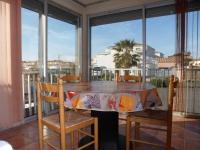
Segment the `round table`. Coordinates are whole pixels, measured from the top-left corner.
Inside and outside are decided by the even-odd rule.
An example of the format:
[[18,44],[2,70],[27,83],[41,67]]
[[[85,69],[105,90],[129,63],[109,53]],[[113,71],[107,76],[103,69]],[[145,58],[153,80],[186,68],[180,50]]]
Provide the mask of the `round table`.
[[[110,81],[93,81],[95,82],[75,83],[66,83],[64,86],[64,90],[67,94],[66,95],[67,98],[66,107],[71,107],[79,109],[91,110],[91,116],[98,118],[99,128],[99,149],[102,150],[112,149],[113,150],[125,150],[125,138],[122,138],[122,136],[119,136],[118,131],[119,128],[118,121],[119,112],[131,112],[136,111],[136,109],[140,110],[144,108],[144,104],[145,100],[141,100],[144,95],[144,99],[147,99],[148,95],[152,95],[150,91],[157,91],[155,87],[148,83],[143,84],[141,83],[118,82]],[[159,99],[158,94],[154,92],[153,96],[157,96],[158,99],[153,103],[157,105],[161,105],[161,101]],[[87,138],[81,140],[83,143]],[[70,92],[75,94],[70,96]],[[126,101],[130,101],[127,103],[126,105]],[[149,104],[150,107],[153,104]]]

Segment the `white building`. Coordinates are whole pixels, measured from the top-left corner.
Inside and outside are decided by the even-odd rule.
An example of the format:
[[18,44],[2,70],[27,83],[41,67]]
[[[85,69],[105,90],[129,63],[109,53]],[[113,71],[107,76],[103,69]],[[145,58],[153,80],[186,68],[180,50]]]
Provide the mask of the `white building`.
[[156,51],[155,54],[156,57],[164,57],[164,54],[160,52]]
[[95,55],[94,59],[93,57],[92,59],[92,63],[91,61],[92,67],[102,67],[111,68],[115,68],[115,63],[113,62],[114,58],[114,54],[116,53],[115,50],[110,49],[106,49],[105,51],[99,54]]
[[[92,67],[105,67],[109,69],[114,69],[115,67],[114,58],[114,54],[117,52],[111,48],[107,48],[103,53],[98,54],[93,58],[92,59],[92,63],[91,61]],[[155,49],[149,46],[147,46],[146,55],[146,68],[155,68]],[[138,54],[140,56],[139,58],[140,60],[137,67],[131,67],[136,69],[140,69],[142,68],[143,60],[143,45],[141,44],[135,44],[133,48],[133,52],[134,54]]]

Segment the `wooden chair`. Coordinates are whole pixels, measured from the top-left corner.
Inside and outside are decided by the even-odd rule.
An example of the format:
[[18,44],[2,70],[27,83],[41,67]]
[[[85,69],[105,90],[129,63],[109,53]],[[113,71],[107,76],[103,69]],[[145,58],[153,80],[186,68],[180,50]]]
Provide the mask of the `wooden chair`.
[[[172,118],[173,100],[175,93],[174,88],[176,88],[177,84],[177,79],[176,81],[173,75],[170,78],[168,93],[168,110],[149,110],[151,109],[135,112],[131,113],[127,118],[126,138],[126,150],[130,150],[130,142],[135,142],[134,146],[134,150],[136,150],[138,146],[139,143],[148,144],[156,146],[163,147],[167,150],[170,150],[171,148],[171,142],[172,122]],[[167,133],[166,144],[164,145],[153,143],[145,141],[139,139],[139,129],[142,128],[146,128],[156,130],[164,131]],[[131,137],[131,123],[134,122],[135,122],[135,136],[133,140]],[[153,128],[153,127],[140,126],[140,124],[148,124],[152,125],[161,126],[165,127],[165,129],[157,128],[158,127]]]
[[[70,75],[64,75],[66,76],[62,76],[60,79],[64,80],[63,81],[68,83],[73,82],[81,82],[81,77],[80,76]],[[92,111],[86,110],[76,110],[77,112],[85,115],[90,116],[91,112]],[[69,94],[68,92],[67,94]]]
[[59,78],[66,82],[80,82],[81,81],[81,77],[80,76],[70,75],[66,75]]
[[141,82],[142,80],[142,79],[141,75],[136,76],[134,75],[125,75],[124,77],[124,81],[126,81],[126,82],[134,80],[136,82]]
[[[38,116],[39,136],[40,150],[44,150],[44,141],[48,145],[57,150],[59,149],[64,150],[66,149],[66,137],[65,139],[66,134],[71,133],[75,131],[77,131],[82,134],[92,137],[93,139],[92,141],[78,148],[78,150],[80,150],[84,148],[93,144],[94,144],[95,150],[98,150],[98,122],[97,118],[90,117],[81,115],[75,112],[71,111],[65,111],[64,109],[64,105],[63,82],[60,78],[58,84],[54,84],[44,83],[38,81],[37,86],[38,108]],[[50,142],[49,143],[50,137],[44,139],[43,128],[45,126],[49,129],[60,134],[60,138],[61,142],[60,148],[57,147]],[[43,116],[42,102],[45,101],[49,103],[57,103],[59,107],[59,113],[54,114],[47,116]],[[91,134],[81,130],[82,129],[88,127],[92,126],[90,125],[94,125],[94,134]],[[72,144],[74,144],[74,139],[71,139]],[[74,149],[74,145],[70,145],[72,146],[72,150]]]

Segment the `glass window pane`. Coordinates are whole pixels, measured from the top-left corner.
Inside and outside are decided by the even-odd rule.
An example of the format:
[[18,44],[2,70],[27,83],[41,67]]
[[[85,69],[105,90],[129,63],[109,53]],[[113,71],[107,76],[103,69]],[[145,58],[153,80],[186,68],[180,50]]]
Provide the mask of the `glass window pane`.
[[[161,98],[164,107],[167,108],[167,96],[168,78],[171,74],[175,74],[176,72],[177,67],[176,62],[177,58],[174,54],[176,53],[176,15],[168,15],[164,16],[161,16],[157,17],[147,18],[146,23],[146,32],[147,46],[152,48],[155,49],[155,56],[153,60],[149,59],[147,55],[146,60],[147,64],[146,77],[146,82],[150,82],[158,88],[159,95]],[[154,65],[149,65],[150,62],[153,62]],[[148,50],[147,48],[147,52],[148,54]]]
[[76,52],[76,26],[63,21],[58,20],[50,17],[48,17],[48,66],[49,72],[53,73],[57,75],[64,74],[75,74],[75,69],[76,63],[75,65],[76,56],[75,58]]
[[37,61],[38,59],[38,34],[39,28],[38,30],[39,24],[39,14],[35,12],[31,11],[27,9],[22,8],[22,60],[25,61]]
[[39,14],[33,11],[31,11],[27,9],[22,8],[21,10],[22,18],[22,53],[22,80],[23,98],[25,109],[24,108],[25,115],[23,116],[28,117],[34,115],[37,113],[36,108],[35,101],[36,103],[36,92],[35,94],[36,89],[35,84],[37,77],[39,73],[38,66],[38,51],[39,47],[38,42],[39,36],[38,31],[39,33]]
[[[114,80],[115,78],[114,74],[116,70],[119,70],[120,74],[120,75],[124,75],[124,69],[128,69],[131,74],[135,74],[135,71],[141,70],[142,56],[142,45],[141,47],[142,39],[142,23],[141,19],[137,20],[127,21],[121,22],[96,26],[91,27],[91,65],[92,69],[91,72],[91,76],[92,80]],[[139,51],[138,55],[139,59],[137,65],[127,66],[117,66],[117,65],[114,61],[114,55],[116,54],[116,50],[113,49],[113,47],[116,43],[121,42],[126,40],[129,40],[134,42],[134,46],[139,49]],[[134,49],[133,47],[133,51],[136,52]]]
[[188,12],[188,16],[187,25],[188,25],[187,30],[187,38],[186,36],[187,42],[187,53],[191,55],[185,59],[185,80],[183,81],[185,86],[184,90],[184,98],[183,96],[186,105],[185,109],[186,113],[191,114],[200,114],[200,109],[198,104],[200,104],[200,97],[199,93],[200,81],[200,44],[200,11],[195,11],[191,12]]

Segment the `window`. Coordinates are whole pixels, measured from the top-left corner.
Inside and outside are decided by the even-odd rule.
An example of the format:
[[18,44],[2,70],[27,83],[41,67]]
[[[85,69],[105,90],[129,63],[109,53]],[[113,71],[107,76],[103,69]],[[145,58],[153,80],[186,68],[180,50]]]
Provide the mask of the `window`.
[[37,61],[38,59],[38,41],[39,21],[39,14],[33,11],[23,8],[22,9],[22,44],[22,60],[25,61]]
[[39,33],[38,35],[39,29],[39,14],[36,12],[23,8],[21,9],[22,19],[22,68],[22,79],[23,97],[25,108],[25,117],[27,117],[36,114],[36,109],[35,105],[34,105],[36,101],[35,84],[36,79],[39,72],[38,60],[38,56],[39,42],[38,44],[39,38]]
[[67,74],[77,74],[79,71],[77,66],[79,65],[77,60],[79,59],[77,46],[76,47],[77,41],[77,35],[78,17],[73,15],[62,9],[54,6],[52,5],[48,5],[48,72],[50,76],[50,78],[51,82],[54,78],[51,77],[66,75]]
[[76,34],[76,26],[50,17],[48,17],[48,69],[57,71],[58,72],[65,74],[74,74],[75,72],[75,62],[76,38],[75,40]]
[[[142,49],[140,49],[142,42],[142,24],[141,15],[141,10],[134,10],[136,11],[127,12],[116,14],[108,15],[106,16],[93,18],[90,20],[91,24],[91,79],[94,80],[114,80],[114,77],[115,71],[119,70],[120,74],[124,76],[125,69],[129,69],[130,74],[134,74],[136,70],[141,72],[141,67],[142,59],[141,54],[137,53],[139,61],[138,59],[137,65],[129,67],[127,66],[121,66],[117,65],[114,61],[114,56],[117,52],[112,48],[114,47],[116,43],[121,42],[127,40],[133,41],[135,47],[139,47],[140,51]],[[134,47],[132,53],[131,51],[132,55],[135,51],[136,52]]]
[[[176,56],[174,56],[176,52],[176,16],[177,15],[168,13],[170,14],[162,16],[148,17],[146,20],[146,39],[147,45],[146,54],[149,55],[154,51],[154,58],[153,60],[149,59],[146,59],[147,68],[146,69],[147,80],[148,82],[150,78],[147,77],[160,77],[164,78],[169,76],[176,68]],[[147,10],[147,15],[148,13],[148,8]]]
[[199,114],[200,112],[199,106],[200,102],[199,96],[200,70],[199,71],[200,63],[200,44],[199,46],[200,40],[200,11],[195,11],[191,12],[188,12],[187,17],[187,32],[186,43],[187,41],[186,48],[186,53],[187,55],[185,59],[185,63],[184,65],[188,67],[185,67],[185,80],[184,82],[186,86],[187,92],[185,89],[184,98],[183,96],[185,103],[186,101],[186,105],[185,109],[186,113],[190,114],[192,113]]
[[167,98],[168,77],[176,71],[177,69],[176,63],[177,57],[175,56],[176,52],[176,22],[175,7],[173,6],[161,6],[163,7],[154,8],[150,8],[146,10],[147,15],[146,22],[146,41],[147,45],[146,54],[149,55],[154,51],[154,57],[155,58],[151,59],[148,57],[146,57],[146,82],[150,82],[155,86],[160,88],[162,89],[158,91],[162,101],[164,109],[165,108],[167,108],[167,101],[166,96]]

